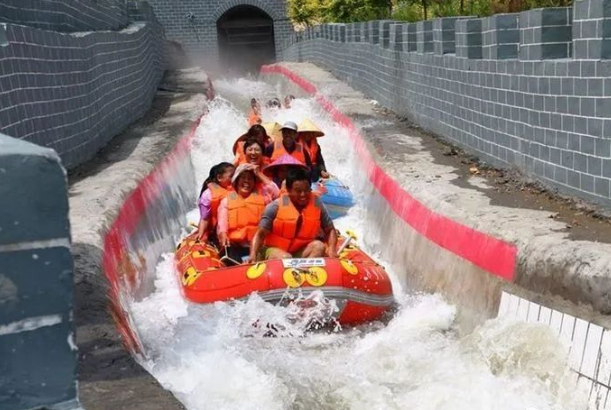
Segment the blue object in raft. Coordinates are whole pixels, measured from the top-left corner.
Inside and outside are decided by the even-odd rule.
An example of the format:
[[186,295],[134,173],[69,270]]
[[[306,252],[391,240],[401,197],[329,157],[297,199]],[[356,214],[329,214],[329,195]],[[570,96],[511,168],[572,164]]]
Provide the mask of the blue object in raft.
[[[350,189],[334,177],[322,181],[322,183],[328,192],[321,197],[322,200],[332,219],[335,219],[345,215],[348,211],[355,203],[354,197],[351,192]],[[317,183],[313,183],[312,187],[313,191],[317,189]]]

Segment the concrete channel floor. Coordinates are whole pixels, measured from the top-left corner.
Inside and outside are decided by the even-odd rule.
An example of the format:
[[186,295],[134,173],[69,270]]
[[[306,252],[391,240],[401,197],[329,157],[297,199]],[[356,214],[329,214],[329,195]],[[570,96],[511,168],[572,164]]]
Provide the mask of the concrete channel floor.
[[86,410],[126,409],[169,410],[183,409],[182,404],[169,392],[163,389],[154,378],[139,365],[125,350],[108,310],[107,296],[107,281],[101,269],[101,260],[103,248],[103,233],[110,226],[126,197],[137,185],[172,149],[180,138],[188,133],[194,121],[201,115],[207,104],[206,96],[207,86],[205,73],[191,70],[167,73],[150,110],[147,114],[114,139],[94,159],[69,173],[69,195],[73,253],[75,265],[75,319],[79,356],[78,375],[80,400]]
[[519,250],[514,291],[523,292],[522,296],[565,311],[569,309],[576,315],[607,327],[611,325],[611,224],[602,211],[582,202],[567,200],[515,171],[496,170],[477,163],[476,158],[468,156],[381,107],[351,86],[314,64],[286,62],[281,64],[316,87],[320,93],[331,99],[338,110],[352,118],[360,129],[377,162],[411,195],[432,210],[465,225],[516,245]]

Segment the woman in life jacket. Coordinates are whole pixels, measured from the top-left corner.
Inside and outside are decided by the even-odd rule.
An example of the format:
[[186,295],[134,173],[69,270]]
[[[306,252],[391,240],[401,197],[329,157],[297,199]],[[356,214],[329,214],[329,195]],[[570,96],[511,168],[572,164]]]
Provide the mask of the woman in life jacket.
[[[248,162],[246,158],[244,145],[247,140],[256,140],[262,147],[261,157],[262,156],[266,147],[273,142],[271,138],[268,135],[264,127],[258,124],[253,126],[243,135],[236,140],[233,146],[233,153],[235,154],[234,163],[235,166]],[[268,162],[262,159],[260,165],[267,165]]]
[[218,226],[217,230],[220,246],[225,248],[227,257],[241,263],[243,258],[249,255],[250,244],[256,232],[260,218],[266,205],[278,197],[280,191],[273,182],[261,172],[260,168],[251,164],[242,164],[236,170],[232,179],[233,190],[221,201],[218,212]]
[[298,140],[303,146],[311,161],[312,167],[312,180],[316,181],[322,178],[329,178],[329,173],[327,172],[325,163],[320,146],[317,141],[317,138],[323,137],[325,135],[310,119],[304,119],[299,125],[297,134]]
[[[337,259],[337,235],[332,221],[320,198],[312,194],[308,172],[301,168],[289,170],[286,180],[288,194],[282,196],[266,206],[253,239],[249,257],[251,261],[265,259],[288,258],[292,257],[301,258],[312,258],[326,256]],[[321,239],[321,230],[324,235]]]
[[198,225],[198,239],[203,242],[216,239],[216,232],[218,209],[221,201],[232,188],[231,181],[235,171],[235,168],[231,163],[223,162],[211,167],[208,178],[204,182],[200,192],[198,204],[200,212],[200,221]]
[[251,126],[256,124],[260,124],[262,123],[261,112],[261,108],[259,102],[254,98],[252,98],[250,104],[250,108],[248,112],[247,117],[248,125]]
[[[263,169],[264,174],[272,179],[272,180],[280,189],[280,195],[286,194],[288,193],[286,187],[285,180],[289,171],[290,170],[299,168],[309,172],[308,168],[303,164],[290,155],[285,154],[271,164],[267,166]],[[315,194],[320,195],[327,193],[326,188],[320,183],[316,185]]]

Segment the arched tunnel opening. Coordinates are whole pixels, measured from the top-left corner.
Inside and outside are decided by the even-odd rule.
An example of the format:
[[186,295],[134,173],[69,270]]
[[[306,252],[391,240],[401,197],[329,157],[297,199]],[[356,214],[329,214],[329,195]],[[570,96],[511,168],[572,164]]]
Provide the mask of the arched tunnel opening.
[[262,65],[275,61],[276,55],[274,37],[273,20],[269,15],[257,7],[244,5],[235,7],[229,10],[220,17],[217,24],[219,55],[221,66],[228,71],[240,73],[249,72],[256,73]]

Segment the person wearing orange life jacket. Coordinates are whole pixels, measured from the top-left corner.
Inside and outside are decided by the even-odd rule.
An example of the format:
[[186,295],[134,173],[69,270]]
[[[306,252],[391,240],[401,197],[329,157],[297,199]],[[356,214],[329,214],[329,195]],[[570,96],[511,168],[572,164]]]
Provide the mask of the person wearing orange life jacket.
[[227,257],[239,262],[245,257],[249,255],[249,246],[258,228],[258,223],[266,205],[278,197],[279,190],[272,181],[263,174],[257,166],[249,164],[243,164],[237,168],[232,179],[233,191],[228,193],[226,197],[221,201],[218,212],[218,232],[219,244],[226,249]]
[[281,127],[282,137],[282,141],[277,141],[272,145],[268,146],[266,149],[265,155],[271,158],[271,162],[275,161],[283,155],[288,154],[292,156],[311,170],[311,161],[309,156],[301,143],[297,141],[297,125],[293,122],[288,121]]
[[250,108],[248,114],[247,113],[248,119],[247,119],[249,126],[251,126],[256,124],[260,124],[262,123],[261,112],[261,108],[259,102],[254,98],[252,98],[250,104]]
[[235,169],[233,165],[227,162],[223,162],[211,167],[208,178],[204,182],[200,192],[198,204],[200,212],[200,221],[198,225],[198,231],[197,238],[201,241],[205,242],[209,240],[211,235],[213,240],[216,238],[216,233],[218,210],[220,203],[227,193],[232,190],[231,182]]
[[[309,172],[306,166],[287,153],[285,154],[263,169],[264,174],[272,179],[275,184],[280,188],[280,195],[288,194],[288,190],[286,188],[285,180],[290,169],[300,168]],[[314,194],[321,195],[327,193],[327,189],[320,182],[315,189]]]
[[[291,169],[288,174],[286,180],[288,195],[284,195],[266,206],[251,246],[249,258],[252,261],[267,259],[298,257],[306,258],[321,257],[326,255],[333,258],[337,258],[337,235],[332,221],[320,198],[312,194],[309,173],[303,169]],[[320,230],[323,230],[328,246],[319,239]]]
[[299,125],[297,134],[298,140],[303,146],[310,158],[312,165],[312,180],[315,181],[321,178],[329,178],[325,163],[320,146],[317,141],[317,139],[325,135],[310,119],[304,119]]
[[262,148],[261,149],[261,158],[256,158],[258,161],[258,165],[263,166],[269,164],[269,160],[267,157],[263,158],[263,153],[266,147],[274,141],[268,136],[264,127],[260,125],[253,125],[248,131],[248,132],[238,138],[233,146],[233,153],[235,154],[234,163],[235,166],[248,162],[253,162],[253,158],[247,158],[245,151],[245,143],[249,140],[256,140]]
[[263,155],[264,150],[264,146],[258,141],[254,139],[250,139],[245,141],[242,147],[244,151],[244,154],[240,156],[236,164],[238,166],[244,164],[250,164],[258,166],[260,169],[270,164],[270,159]]

